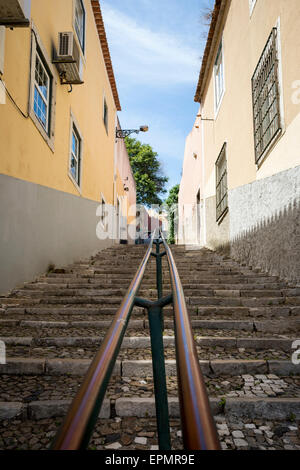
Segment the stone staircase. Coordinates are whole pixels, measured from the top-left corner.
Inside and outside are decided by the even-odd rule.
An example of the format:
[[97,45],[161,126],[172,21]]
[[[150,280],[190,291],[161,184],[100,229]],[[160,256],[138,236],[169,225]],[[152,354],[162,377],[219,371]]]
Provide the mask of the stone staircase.
[[[293,340],[300,339],[300,287],[291,286],[275,277],[251,269],[206,249],[188,251],[183,247],[177,246],[172,248],[183,286],[200,360],[223,449],[300,449],[300,367],[291,362]],[[94,355],[98,349],[144,254],[146,246],[122,246],[107,249],[92,258],[46,274],[0,298],[0,339],[6,343],[7,363],[0,366],[0,449],[48,449]],[[89,449],[157,449],[157,442],[150,342],[147,315],[143,309],[135,307]],[[178,402],[172,307],[166,307],[164,339],[172,441],[173,449],[182,449],[182,444]],[[151,256],[139,294],[140,297],[155,299],[155,260]],[[170,283],[166,257],[163,257],[164,295],[170,292]]]

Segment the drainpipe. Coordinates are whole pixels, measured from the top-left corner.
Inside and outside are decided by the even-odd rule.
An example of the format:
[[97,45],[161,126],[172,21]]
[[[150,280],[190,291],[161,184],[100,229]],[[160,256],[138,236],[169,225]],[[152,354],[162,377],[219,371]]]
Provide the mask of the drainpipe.
[[[202,173],[203,203],[203,212],[202,210],[203,217],[203,221],[202,225],[203,229],[203,245],[206,246],[207,237],[206,230],[206,209],[205,188],[205,167],[204,163],[205,159],[204,130],[204,122],[206,121],[201,120],[201,159]],[[202,104],[200,104],[200,114],[202,114]]]
[[[118,140],[115,136],[114,155],[114,163],[113,168],[114,166],[113,173],[113,228],[112,226],[113,232],[113,238],[116,234],[117,222],[116,218],[117,216],[116,204],[117,198],[117,191],[116,182],[117,178],[116,169],[116,165],[118,146]],[[115,120],[115,129],[118,127],[119,123],[117,113],[116,111]],[[117,242],[114,237],[113,243],[117,243]]]

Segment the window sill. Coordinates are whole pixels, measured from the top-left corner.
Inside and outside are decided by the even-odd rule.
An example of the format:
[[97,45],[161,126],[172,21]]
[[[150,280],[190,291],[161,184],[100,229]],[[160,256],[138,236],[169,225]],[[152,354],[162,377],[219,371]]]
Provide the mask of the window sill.
[[257,162],[256,161],[257,171],[261,168],[261,167],[266,159],[272,151],[284,134],[286,132],[282,129],[279,129],[264,152]]
[[29,116],[37,129],[49,147],[52,152],[53,154],[54,152],[54,136],[50,137],[47,133],[43,127],[40,123],[33,110],[30,110]]
[[250,19],[251,19],[255,9],[257,2],[257,0],[256,0],[254,4],[251,6],[250,7]]
[[219,114],[220,110],[223,100],[225,94],[225,90],[224,90],[221,97],[218,105],[215,109],[215,114],[214,119],[216,120]]
[[216,221],[219,226],[221,224],[228,213],[229,212],[229,208],[227,207],[222,214]]
[[68,173],[68,175],[71,181],[80,195],[80,196],[82,195],[82,191],[80,187],[77,182],[76,182],[71,174],[72,173]]

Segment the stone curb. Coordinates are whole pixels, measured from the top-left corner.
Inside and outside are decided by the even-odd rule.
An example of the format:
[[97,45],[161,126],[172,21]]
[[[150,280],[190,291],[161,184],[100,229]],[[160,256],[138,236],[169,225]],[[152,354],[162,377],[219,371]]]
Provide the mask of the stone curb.
[[[294,339],[268,338],[240,338],[232,337],[196,336],[196,342],[199,346],[208,347],[241,348],[261,350],[270,349],[290,351]],[[84,347],[88,345],[101,345],[104,338],[100,336],[94,337],[71,337],[43,337],[39,338],[25,337],[0,337],[0,340],[4,341],[7,345],[35,346],[78,347]],[[151,345],[149,336],[132,337],[124,337],[121,347],[123,349],[150,349]],[[174,347],[174,336],[163,336],[164,347]]]
[[[8,358],[6,364],[0,364],[0,375],[59,375],[82,376],[86,373],[92,359],[50,359],[20,358]],[[203,374],[207,376],[212,376],[227,375],[232,376],[248,374],[263,374],[272,373],[281,376],[296,375],[300,375],[300,365],[294,365],[291,361],[269,360],[271,361],[259,360],[214,360],[212,361],[204,360],[199,362]],[[152,360],[126,360],[124,361],[117,361],[112,375],[127,377],[144,377],[153,375]],[[165,360],[166,376],[175,376],[177,372],[175,360]]]
[[212,370],[215,375],[238,375],[251,374],[264,374],[268,372],[267,362],[263,360],[214,360],[210,362],[210,366]]
[[[62,375],[77,376],[81,376],[85,375],[93,359],[50,359],[46,361],[46,373],[50,375]],[[113,375],[121,376],[121,361],[116,361],[116,363],[113,371]]]
[[[275,420],[283,420],[293,416],[294,419],[300,419],[300,399],[294,398],[275,399],[269,398],[256,398],[252,399],[240,398],[227,398],[221,401],[221,397],[209,399],[213,416],[222,413],[231,417],[252,419],[257,418],[263,418]],[[16,402],[0,402],[0,420],[8,420],[18,418],[24,420],[27,418],[35,420],[39,420],[65,416],[68,410],[72,400],[55,400],[51,401],[41,401],[33,402],[27,405]],[[144,398],[135,397],[131,398],[120,398],[115,401],[115,409],[117,417],[156,417],[155,398]],[[172,397],[168,399],[169,407],[169,416],[172,418],[180,418],[178,398]],[[104,400],[99,417],[102,419],[109,419],[111,416],[111,400]]]
[[[117,416],[122,417],[129,417],[133,416],[138,417],[156,417],[155,402],[155,398],[141,398],[135,397],[134,399],[128,398],[120,398],[116,400],[115,407]],[[172,397],[168,399],[169,409],[169,416],[172,418],[180,418],[179,402],[177,398]],[[213,414],[217,414],[220,410],[219,405],[220,400],[215,398],[210,399],[211,409]]]
[[288,418],[290,414],[296,419],[300,419],[300,398],[281,398],[271,399],[266,398],[260,399],[260,398],[248,400],[243,398],[236,399],[228,398],[227,397],[225,407],[225,414],[232,416],[243,418],[245,417],[258,418],[266,418],[269,420],[282,420]]
[[[29,418],[36,420],[47,419],[55,417],[64,417],[67,413],[71,403],[72,403],[72,400],[58,400],[56,401],[40,401],[29,403],[28,408]],[[99,416],[100,418],[105,419],[110,418],[111,413],[110,400],[104,400],[101,409]]]
[[25,358],[7,358],[6,364],[0,364],[0,374],[3,375],[5,374],[10,375],[41,375],[45,373],[45,359]]
[[0,402],[0,421],[5,420],[13,419],[19,417],[22,419],[25,419],[27,415],[26,409],[27,407],[23,403],[15,402]]

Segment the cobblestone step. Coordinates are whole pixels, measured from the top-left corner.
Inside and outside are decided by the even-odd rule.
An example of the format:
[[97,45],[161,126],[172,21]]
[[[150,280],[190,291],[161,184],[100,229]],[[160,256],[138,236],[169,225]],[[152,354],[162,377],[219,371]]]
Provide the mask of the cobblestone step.
[[[56,336],[104,336],[113,319],[113,315],[104,320],[56,321],[34,320],[0,320],[0,335],[4,337],[43,337],[47,336],[51,337]],[[191,317],[191,324],[194,330],[194,334],[198,336],[216,336],[243,337],[243,335],[249,337],[258,338],[271,335],[275,338],[288,338],[287,333],[295,337],[300,331],[300,318],[288,323],[281,321],[275,320],[267,322],[262,321],[218,320],[199,320],[198,317]],[[127,335],[132,336],[149,336],[149,324],[146,314],[144,319],[135,319],[135,317],[129,321]],[[164,336],[174,336],[174,321],[169,319],[164,319],[164,325],[165,329]]]
[[[184,247],[176,247],[172,249],[182,281],[200,361],[222,443],[223,449],[276,448],[295,448],[300,443],[295,428],[300,418],[299,413],[300,389],[299,385],[300,367],[291,362],[293,339],[297,339],[300,319],[300,288],[245,266],[205,249],[186,251]],[[20,286],[8,295],[0,297],[0,336],[7,344],[7,364],[0,366],[0,448],[46,448],[53,437],[61,420],[104,336],[142,258],[147,247],[116,246],[88,259],[81,260],[66,267],[60,267],[30,283]],[[133,449],[154,449],[157,445],[154,412],[152,366],[147,311],[135,307],[107,394],[102,416],[91,444],[92,448]],[[171,413],[173,448],[182,447],[178,407],[173,325],[173,308],[165,307],[165,331],[164,336],[167,379]],[[156,298],[155,279],[155,261],[152,257],[139,292],[139,297]],[[163,260],[164,295],[170,292],[170,279],[165,256]]]
[[[247,449],[256,450],[284,450],[299,449],[298,423],[294,421],[270,421],[263,419],[232,418],[228,414],[216,414],[215,419],[223,450],[243,450]],[[89,448],[91,450],[158,450],[155,418],[117,417],[113,419],[98,420]],[[36,421],[28,420],[25,428],[23,422],[17,418],[10,421],[3,421],[1,429],[0,448],[12,449],[37,450],[48,448],[62,422],[62,418],[53,418]],[[180,420],[174,418],[170,420],[172,449],[177,450],[182,449],[182,436]]]
[[[231,376],[210,374],[203,377],[210,397],[244,397],[248,398],[263,397],[300,398],[300,392],[299,388],[300,376],[280,376],[272,374],[244,375]],[[0,385],[0,402],[16,402],[29,403],[33,401],[46,401],[66,399],[72,399],[79,388],[81,383],[81,376],[71,375],[45,375],[2,375]],[[152,377],[121,377],[114,374],[107,389],[106,398],[114,400],[124,397],[134,399],[134,397],[149,398],[154,396],[154,386]],[[167,379],[167,388],[169,396],[177,397],[177,375],[169,375]]]

